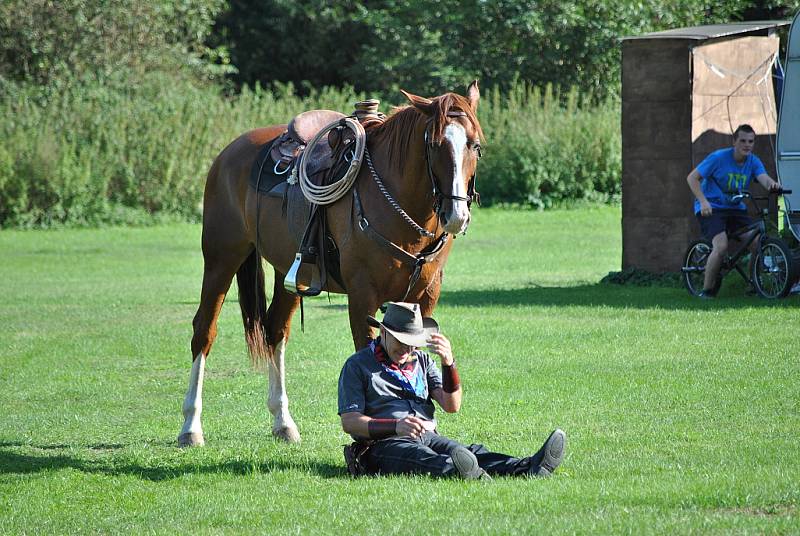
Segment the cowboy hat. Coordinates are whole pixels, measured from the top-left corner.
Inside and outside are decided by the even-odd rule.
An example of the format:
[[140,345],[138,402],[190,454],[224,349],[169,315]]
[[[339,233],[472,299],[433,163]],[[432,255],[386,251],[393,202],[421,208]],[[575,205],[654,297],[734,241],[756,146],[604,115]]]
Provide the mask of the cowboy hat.
[[430,335],[439,332],[439,325],[433,318],[422,318],[419,304],[402,302],[387,302],[382,322],[368,315],[367,322],[371,327],[382,327],[403,344],[410,346],[422,347],[427,345]]

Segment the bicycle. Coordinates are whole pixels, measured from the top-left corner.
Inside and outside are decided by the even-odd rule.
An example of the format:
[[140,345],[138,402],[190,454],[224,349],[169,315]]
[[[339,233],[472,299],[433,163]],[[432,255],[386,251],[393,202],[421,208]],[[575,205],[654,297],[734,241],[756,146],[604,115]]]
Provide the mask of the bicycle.
[[[757,201],[769,200],[769,197],[756,197],[751,195],[749,191],[744,191],[732,197],[734,204],[747,198],[755,206],[760,217],[758,221],[732,234],[728,238],[739,241],[739,246],[723,260],[718,277],[710,290],[712,294],[718,293],[723,278],[733,271],[739,273],[746,282],[750,284],[761,297],[768,299],[784,298],[790,291],[797,278],[797,270],[791,249],[782,239],[768,235],[768,210],[760,208]],[[691,295],[698,297],[704,288],[705,266],[712,249],[711,241],[704,239],[700,239],[691,243],[684,254],[681,272],[684,284]],[[754,261],[750,263],[750,274],[745,273],[740,262],[749,251],[750,246],[755,240],[759,241]],[[780,189],[769,193],[769,195],[791,194],[791,190]],[[739,239],[752,232],[752,236],[743,240]]]

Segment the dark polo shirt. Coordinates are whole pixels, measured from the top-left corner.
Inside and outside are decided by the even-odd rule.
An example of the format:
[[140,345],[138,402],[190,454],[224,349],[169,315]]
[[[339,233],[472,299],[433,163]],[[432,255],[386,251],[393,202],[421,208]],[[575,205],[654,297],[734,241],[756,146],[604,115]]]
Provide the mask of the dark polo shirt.
[[389,418],[400,419],[412,415],[435,423],[434,414],[435,407],[429,393],[434,389],[442,386],[441,374],[434,360],[427,354],[418,350],[413,353],[417,356],[414,374],[422,374],[426,378],[424,398],[417,396],[404,388],[399,380],[386,371],[370,348],[366,347],[353,355],[346,361],[340,375],[338,387],[338,414],[357,412],[373,418]]

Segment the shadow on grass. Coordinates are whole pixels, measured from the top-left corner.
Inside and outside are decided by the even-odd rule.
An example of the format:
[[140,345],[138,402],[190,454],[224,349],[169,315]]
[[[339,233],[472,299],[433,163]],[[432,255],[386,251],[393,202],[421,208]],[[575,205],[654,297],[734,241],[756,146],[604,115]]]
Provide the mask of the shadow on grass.
[[598,283],[598,284],[563,287],[544,287],[538,286],[510,289],[502,289],[442,291],[439,303],[444,305],[474,307],[495,306],[600,306],[619,308],[691,310],[726,309],[761,307],[796,307],[800,302],[797,296],[792,296],[779,300],[767,300],[754,296],[744,296],[744,290],[733,286],[728,289],[723,288],[719,298],[712,300],[702,300],[689,296],[685,289],[665,287],[637,287]]
[[[13,452],[19,448],[37,449],[44,451],[53,451],[75,447],[66,445],[47,445],[37,446],[24,443],[0,442],[0,475],[15,474],[31,474],[70,468],[87,473],[103,474],[113,476],[128,475],[151,481],[163,481],[181,477],[188,474],[217,474],[250,475],[293,470],[314,473],[324,478],[350,478],[343,463],[339,466],[326,463],[308,462],[294,464],[281,461],[271,461],[255,463],[244,461],[235,461],[218,463],[196,460],[186,463],[164,466],[164,460],[160,458],[153,460],[153,464],[132,463],[111,457],[94,460],[79,456],[26,453]],[[97,447],[90,445],[83,448],[96,451]]]

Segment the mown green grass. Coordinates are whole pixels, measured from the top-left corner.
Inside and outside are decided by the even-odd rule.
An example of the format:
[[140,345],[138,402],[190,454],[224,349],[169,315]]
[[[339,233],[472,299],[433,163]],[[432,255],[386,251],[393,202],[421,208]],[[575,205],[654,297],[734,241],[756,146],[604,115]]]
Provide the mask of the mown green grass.
[[338,533],[342,534],[449,533],[797,533],[800,476],[797,295],[773,304],[743,295],[742,285],[730,278],[716,302],[693,301],[682,289],[621,287],[596,283],[609,271],[620,269],[620,209],[610,208],[550,212],[477,210],[467,236],[457,238],[436,317],[455,345],[465,391],[464,409],[458,414],[441,416],[441,431],[454,438],[519,455],[533,452],[556,425],[568,432],[568,455],[557,475],[548,480],[496,479],[490,483],[406,478],[349,479],[340,452],[346,440],[336,416],[336,378],[351,345],[343,297],[307,299],[305,334],[296,322],[287,357],[290,406],[304,436],[301,445],[287,445],[272,440],[265,402],[266,380],[248,365],[234,288],[222,314],[219,339],[209,359],[204,400],[205,448],[182,450],[175,447],[190,364],[188,347],[202,272],[198,226],[186,224],[124,230],[0,231],[0,533]]

